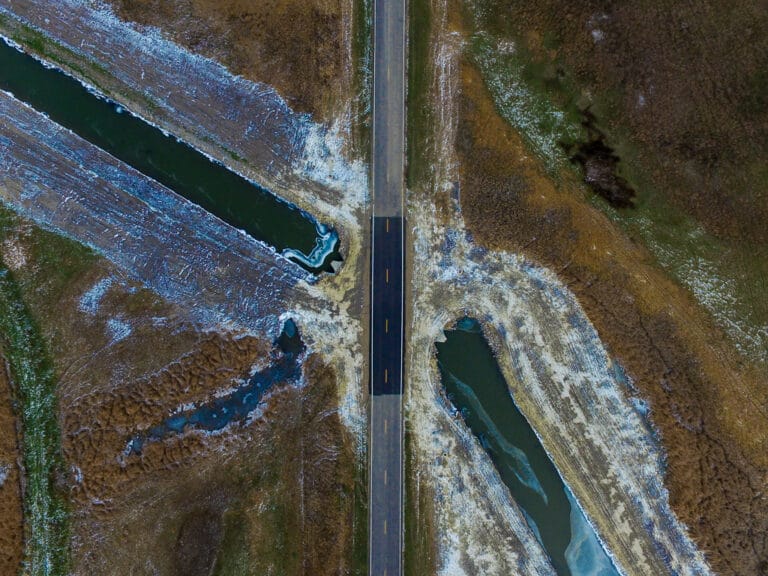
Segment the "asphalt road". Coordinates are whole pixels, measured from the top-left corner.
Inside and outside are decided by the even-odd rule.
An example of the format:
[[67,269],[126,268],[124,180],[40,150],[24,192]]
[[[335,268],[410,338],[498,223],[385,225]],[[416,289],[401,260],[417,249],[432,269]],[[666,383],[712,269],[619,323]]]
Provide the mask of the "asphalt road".
[[404,188],[405,87],[406,7],[405,0],[374,0],[374,67],[372,175],[373,187],[373,204],[371,274],[371,318],[370,383],[371,399],[369,453],[369,575],[374,576],[401,576],[403,572],[403,433],[402,410],[403,374],[404,236],[403,200]]

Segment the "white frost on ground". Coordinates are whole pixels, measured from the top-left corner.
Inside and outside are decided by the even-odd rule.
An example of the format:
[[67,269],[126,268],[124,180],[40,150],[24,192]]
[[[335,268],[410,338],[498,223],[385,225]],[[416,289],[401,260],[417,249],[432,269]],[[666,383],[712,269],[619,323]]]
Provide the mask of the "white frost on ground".
[[116,343],[124,339],[130,335],[132,331],[130,324],[120,318],[109,318],[106,324],[110,337],[110,344]]
[[343,211],[349,220],[350,212],[364,205],[368,200],[368,166],[360,159],[350,160],[344,155],[345,139],[342,135],[349,132],[343,126],[347,121],[338,118],[330,128],[314,123],[309,125],[302,156],[294,168],[296,173],[333,190],[343,193],[345,200],[353,200],[349,203],[341,202],[327,210],[335,212]]
[[101,301],[104,296],[113,283],[113,279],[110,277],[105,277],[96,282],[96,283],[81,296],[78,307],[80,311],[92,315],[96,315],[98,311]]
[[0,464],[0,488],[2,488],[9,474],[9,466],[6,464]]
[[24,247],[18,242],[16,238],[8,238],[2,242],[2,258],[7,267],[13,271],[17,271],[25,267],[27,262],[27,256]]

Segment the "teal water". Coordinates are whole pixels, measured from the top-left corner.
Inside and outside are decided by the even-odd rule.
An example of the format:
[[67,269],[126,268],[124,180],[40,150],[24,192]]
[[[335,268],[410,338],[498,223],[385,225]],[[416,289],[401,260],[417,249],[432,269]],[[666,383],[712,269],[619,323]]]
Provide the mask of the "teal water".
[[50,68],[0,40],[0,87],[70,130],[146,175],[154,179],[233,226],[266,243],[312,272],[332,271],[331,262],[341,259],[338,250],[338,235],[303,211],[239,176],[191,147],[165,134],[159,129],[128,113],[118,104],[97,97],[77,81],[59,71]]
[[447,397],[485,449],[512,496],[523,511],[529,525],[549,556],[557,574],[564,576],[618,576],[618,572],[598,541],[596,535],[529,424],[515,404],[490,347],[484,337],[479,324],[474,319],[464,318],[457,323],[455,329],[446,331],[446,342],[436,344],[438,363]]

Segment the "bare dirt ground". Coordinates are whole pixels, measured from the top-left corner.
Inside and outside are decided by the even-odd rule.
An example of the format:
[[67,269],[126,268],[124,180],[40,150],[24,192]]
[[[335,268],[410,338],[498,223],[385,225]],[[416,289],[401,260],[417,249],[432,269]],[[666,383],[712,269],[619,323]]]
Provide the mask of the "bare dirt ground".
[[17,435],[16,420],[12,407],[12,397],[10,383],[6,370],[4,357],[0,354],[0,420],[0,574],[14,574],[18,571],[23,555],[23,514],[19,468],[20,458]]
[[347,94],[351,80],[350,52],[345,37],[351,15],[351,3],[347,0],[272,0],[255,2],[244,0],[110,0],[121,18],[141,24],[159,27],[177,42],[196,53],[216,59],[236,74],[274,86],[296,111],[310,113],[321,121],[330,121],[343,95]]
[[[612,354],[623,362],[642,396],[651,402],[653,423],[660,431],[668,458],[667,479],[672,506],[707,556],[714,569],[722,574],[754,574],[766,571],[768,502],[763,495],[766,487],[768,418],[763,372],[744,363],[728,341],[690,297],[652,265],[651,256],[585,202],[579,185],[566,175],[556,182],[550,179],[542,165],[528,153],[522,139],[498,115],[477,71],[466,63],[462,65],[457,146],[461,168],[461,206],[468,228],[480,245],[526,254],[557,272],[574,292]],[[689,202],[713,206],[730,201],[715,188],[701,187],[697,201],[693,196],[675,199],[685,204]],[[682,114],[678,108],[688,102],[678,91],[657,90],[669,115]],[[739,221],[741,209],[750,211],[748,197],[716,226],[717,232],[725,234],[729,219]],[[686,115],[665,127],[679,132],[685,124],[692,131],[707,129]],[[750,220],[762,207],[745,219],[743,234],[756,239],[762,231],[750,230]],[[665,116],[659,113],[644,131],[660,131]],[[719,208],[696,215],[717,221]],[[723,154],[723,163],[736,162],[735,156]],[[552,6],[540,13],[560,14]],[[641,28],[655,24],[653,15]],[[683,82],[693,82],[692,76],[684,75]],[[571,22],[567,10],[563,26]]]

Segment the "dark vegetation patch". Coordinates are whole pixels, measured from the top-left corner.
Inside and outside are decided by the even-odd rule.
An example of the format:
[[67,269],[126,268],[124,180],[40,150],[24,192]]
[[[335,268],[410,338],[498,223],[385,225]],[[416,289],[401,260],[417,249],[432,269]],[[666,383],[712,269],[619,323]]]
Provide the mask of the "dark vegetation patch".
[[182,523],[174,551],[176,569],[178,576],[208,576],[212,569],[222,537],[222,524],[221,513],[211,507],[190,512]]
[[[768,90],[768,8],[764,3],[741,0],[725,3],[714,0],[686,3],[675,0],[623,2],[548,0],[533,3],[522,0],[472,0],[478,5],[476,27],[500,38],[514,41],[518,48],[532,55],[526,69],[545,86],[550,97],[559,103],[587,99],[613,147],[621,151],[627,179],[636,186],[633,175],[642,175],[673,204],[703,224],[706,230],[722,239],[761,243],[768,241],[768,201],[768,178],[761,168],[768,153],[768,106],[763,106]],[[560,70],[558,81],[545,81],[545,71],[551,69]]]
[[0,344],[5,353],[21,430],[21,460],[23,464],[24,560],[28,572],[33,575],[44,574],[54,576],[67,574],[69,562],[69,511],[66,490],[66,473],[61,451],[61,436],[57,418],[56,382],[51,358],[40,330],[23,298],[21,290],[10,271],[0,258]]
[[564,145],[570,156],[571,161],[579,164],[583,168],[584,181],[594,192],[603,198],[614,208],[627,208],[634,207],[635,190],[617,173],[619,166],[620,158],[605,142],[606,135],[595,125],[595,117],[589,110],[585,110],[582,125],[586,131],[587,137],[584,141],[571,145]]

